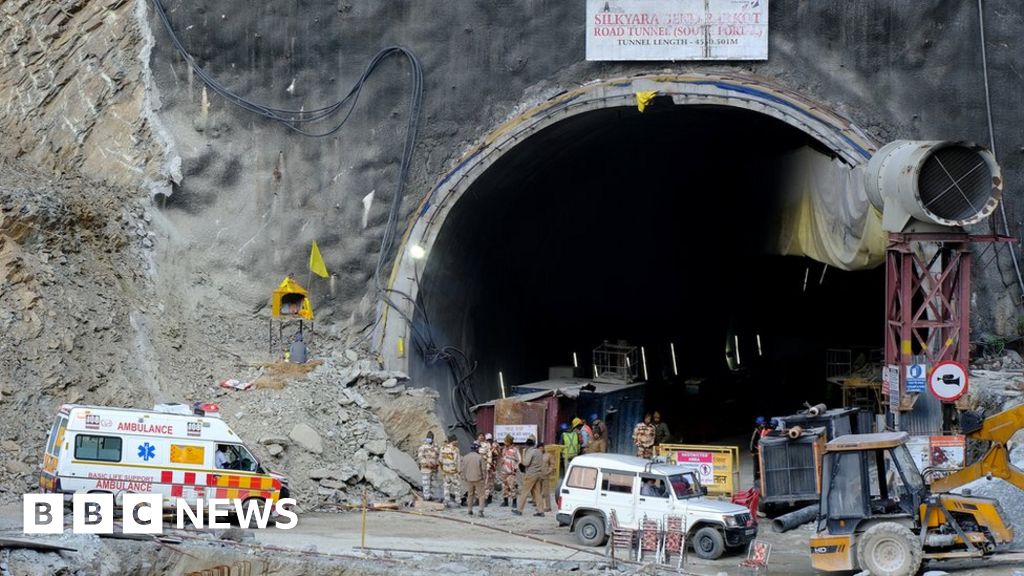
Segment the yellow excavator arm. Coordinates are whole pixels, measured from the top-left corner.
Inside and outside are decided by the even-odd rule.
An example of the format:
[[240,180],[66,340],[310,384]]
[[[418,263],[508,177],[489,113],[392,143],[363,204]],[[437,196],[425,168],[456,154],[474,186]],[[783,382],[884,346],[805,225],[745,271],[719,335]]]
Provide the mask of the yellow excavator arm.
[[931,488],[932,492],[946,492],[982,477],[999,477],[1024,491],[1024,471],[1011,464],[1007,444],[1015,432],[1024,428],[1024,405],[1020,405],[984,419],[976,430],[967,432],[966,438],[991,441],[989,449],[978,461],[952,474],[932,481]]

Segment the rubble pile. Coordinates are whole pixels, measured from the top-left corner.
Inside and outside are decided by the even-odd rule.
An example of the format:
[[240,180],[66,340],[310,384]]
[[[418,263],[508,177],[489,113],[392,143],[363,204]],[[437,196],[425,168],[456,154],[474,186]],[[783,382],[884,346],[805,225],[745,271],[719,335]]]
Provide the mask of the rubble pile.
[[401,439],[422,438],[429,429],[439,436],[444,431],[433,411],[436,392],[412,387],[403,373],[381,371],[373,361],[362,359],[350,350],[326,359],[304,379],[290,381],[283,389],[252,389],[244,391],[211,388],[213,400],[220,405],[223,417],[242,438],[248,441],[260,460],[289,477],[291,492],[303,509],[314,509],[326,503],[357,506],[362,502],[364,490],[370,502],[408,499],[419,480],[419,471],[411,455],[416,446],[409,442],[399,443],[389,436],[389,430],[377,412],[377,407],[388,406],[387,416],[393,420],[398,413],[405,426],[395,431]]
[[[1024,361],[1016,351],[1004,350],[1000,356],[987,356],[975,361],[970,373],[969,403],[973,408],[984,410],[985,414],[992,415],[1024,403]],[[1013,547],[1019,549],[1024,547],[1024,532],[1018,519],[1024,518],[1024,491],[1000,479],[978,479],[955,491],[969,490],[973,495],[991,497],[997,499],[1005,512],[1004,516],[1015,523],[1015,536]],[[1024,432],[1018,432],[1011,441],[1010,459],[1017,468],[1024,468]],[[972,442],[968,447],[971,461],[981,456],[989,447],[986,442]]]
[[972,368],[990,371],[1006,371],[1010,372],[1015,371],[1019,372],[1024,370],[1024,359],[1017,351],[1010,349],[1004,349],[998,354],[988,354],[974,360]]
[[1019,354],[1012,350],[1005,350],[1000,357],[986,356],[974,362],[969,373],[970,383],[968,394],[968,402],[972,408],[982,408],[988,413],[998,412],[1024,402],[1024,362]]
[[[434,393],[413,387],[404,374],[383,371],[366,353],[340,347],[329,334],[318,334],[310,352],[323,363],[311,371],[287,372],[283,386],[234,391],[217,386],[226,377],[257,381],[267,360],[265,323],[252,308],[238,309],[204,279],[169,260],[153,261],[153,242],[163,241],[158,212],[139,201],[131,190],[86,183],[73,177],[49,178],[31,174],[23,166],[0,162],[0,331],[0,503],[16,501],[22,493],[36,491],[43,447],[57,408],[64,403],[149,408],[159,402],[219,402],[225,419],[262,459],[291,478],[293,493],[307,510],[322,502],[359,503],[365,486],[371,501],[402,498],[410,494],[410,482],[418,483],[418,471],[410,456],[429,429],[439,436],[444,431],[434,412]],[[163,282],[155,283],[157,265]]]

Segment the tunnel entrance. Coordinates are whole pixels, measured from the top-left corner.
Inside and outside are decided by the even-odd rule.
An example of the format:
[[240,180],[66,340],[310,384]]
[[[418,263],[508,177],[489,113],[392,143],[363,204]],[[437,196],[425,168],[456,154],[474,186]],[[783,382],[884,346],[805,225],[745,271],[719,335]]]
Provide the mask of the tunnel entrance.
[[644,346],[647,364],[647,408],[660,410],[675,434],[692,443],[748,432],[754,416],[792,413],[805,401],[839,404],[838,393],[826,383],[826,349],[849,348],[865,352],[882,347],[884,270],[842,271],[804,257],[780,256],[775,241],[781,212],[792,199],[789,168],[799,151],[835,157],[834,148],[771,115],[736,107],[712,105],[676,105],[665,97],[640,114],[634,106],[608,107],[571,115],[515,143],[473,178],[437,228],[425,260],[411,260],[398,273],[416,289],[408,334],[407,368],[413,380],[439,390],[441,415],[452,425],[469,420],[468,405],[500,397],[499,371],[507,387],[547,379],[550,366],[571,366],[576,352],[579,376],[590,377],[590,350],[606,341]]

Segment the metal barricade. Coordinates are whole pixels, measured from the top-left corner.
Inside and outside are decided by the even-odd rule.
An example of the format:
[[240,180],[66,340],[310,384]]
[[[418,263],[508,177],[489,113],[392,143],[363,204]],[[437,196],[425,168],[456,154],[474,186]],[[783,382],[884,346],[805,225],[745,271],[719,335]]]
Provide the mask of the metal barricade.
[[666,457],[670,462],[691,468],[696,472],[702,484],[707,487],[709,495],[731,498],[738,488],[740,468],[739,459],[739,448],[734,446],[693,445],[681,444],[659,444],[657,448],[657,455]]

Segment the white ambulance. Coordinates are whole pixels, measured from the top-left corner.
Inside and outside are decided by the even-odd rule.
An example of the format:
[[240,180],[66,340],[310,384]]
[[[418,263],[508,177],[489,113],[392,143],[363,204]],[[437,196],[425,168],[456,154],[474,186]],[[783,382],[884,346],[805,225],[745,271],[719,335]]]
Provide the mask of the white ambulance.
[[240,500],[245,504],[261,502],[276,503],[278,499],[288,497],[286,478],[265,468],[223,420],[208,411],[194,411],[185,405],[162,405],[161,411],[74,405],[63,405],[59,411],[45,448],[40,485],[44,492],[63,492],[68,499],[75,492],[111,493],[119,505],[124,493],[157,493],[163,495],[165,507],[171,507],[175,498],[184,498],[193,506],[197,499],[223,498]]

